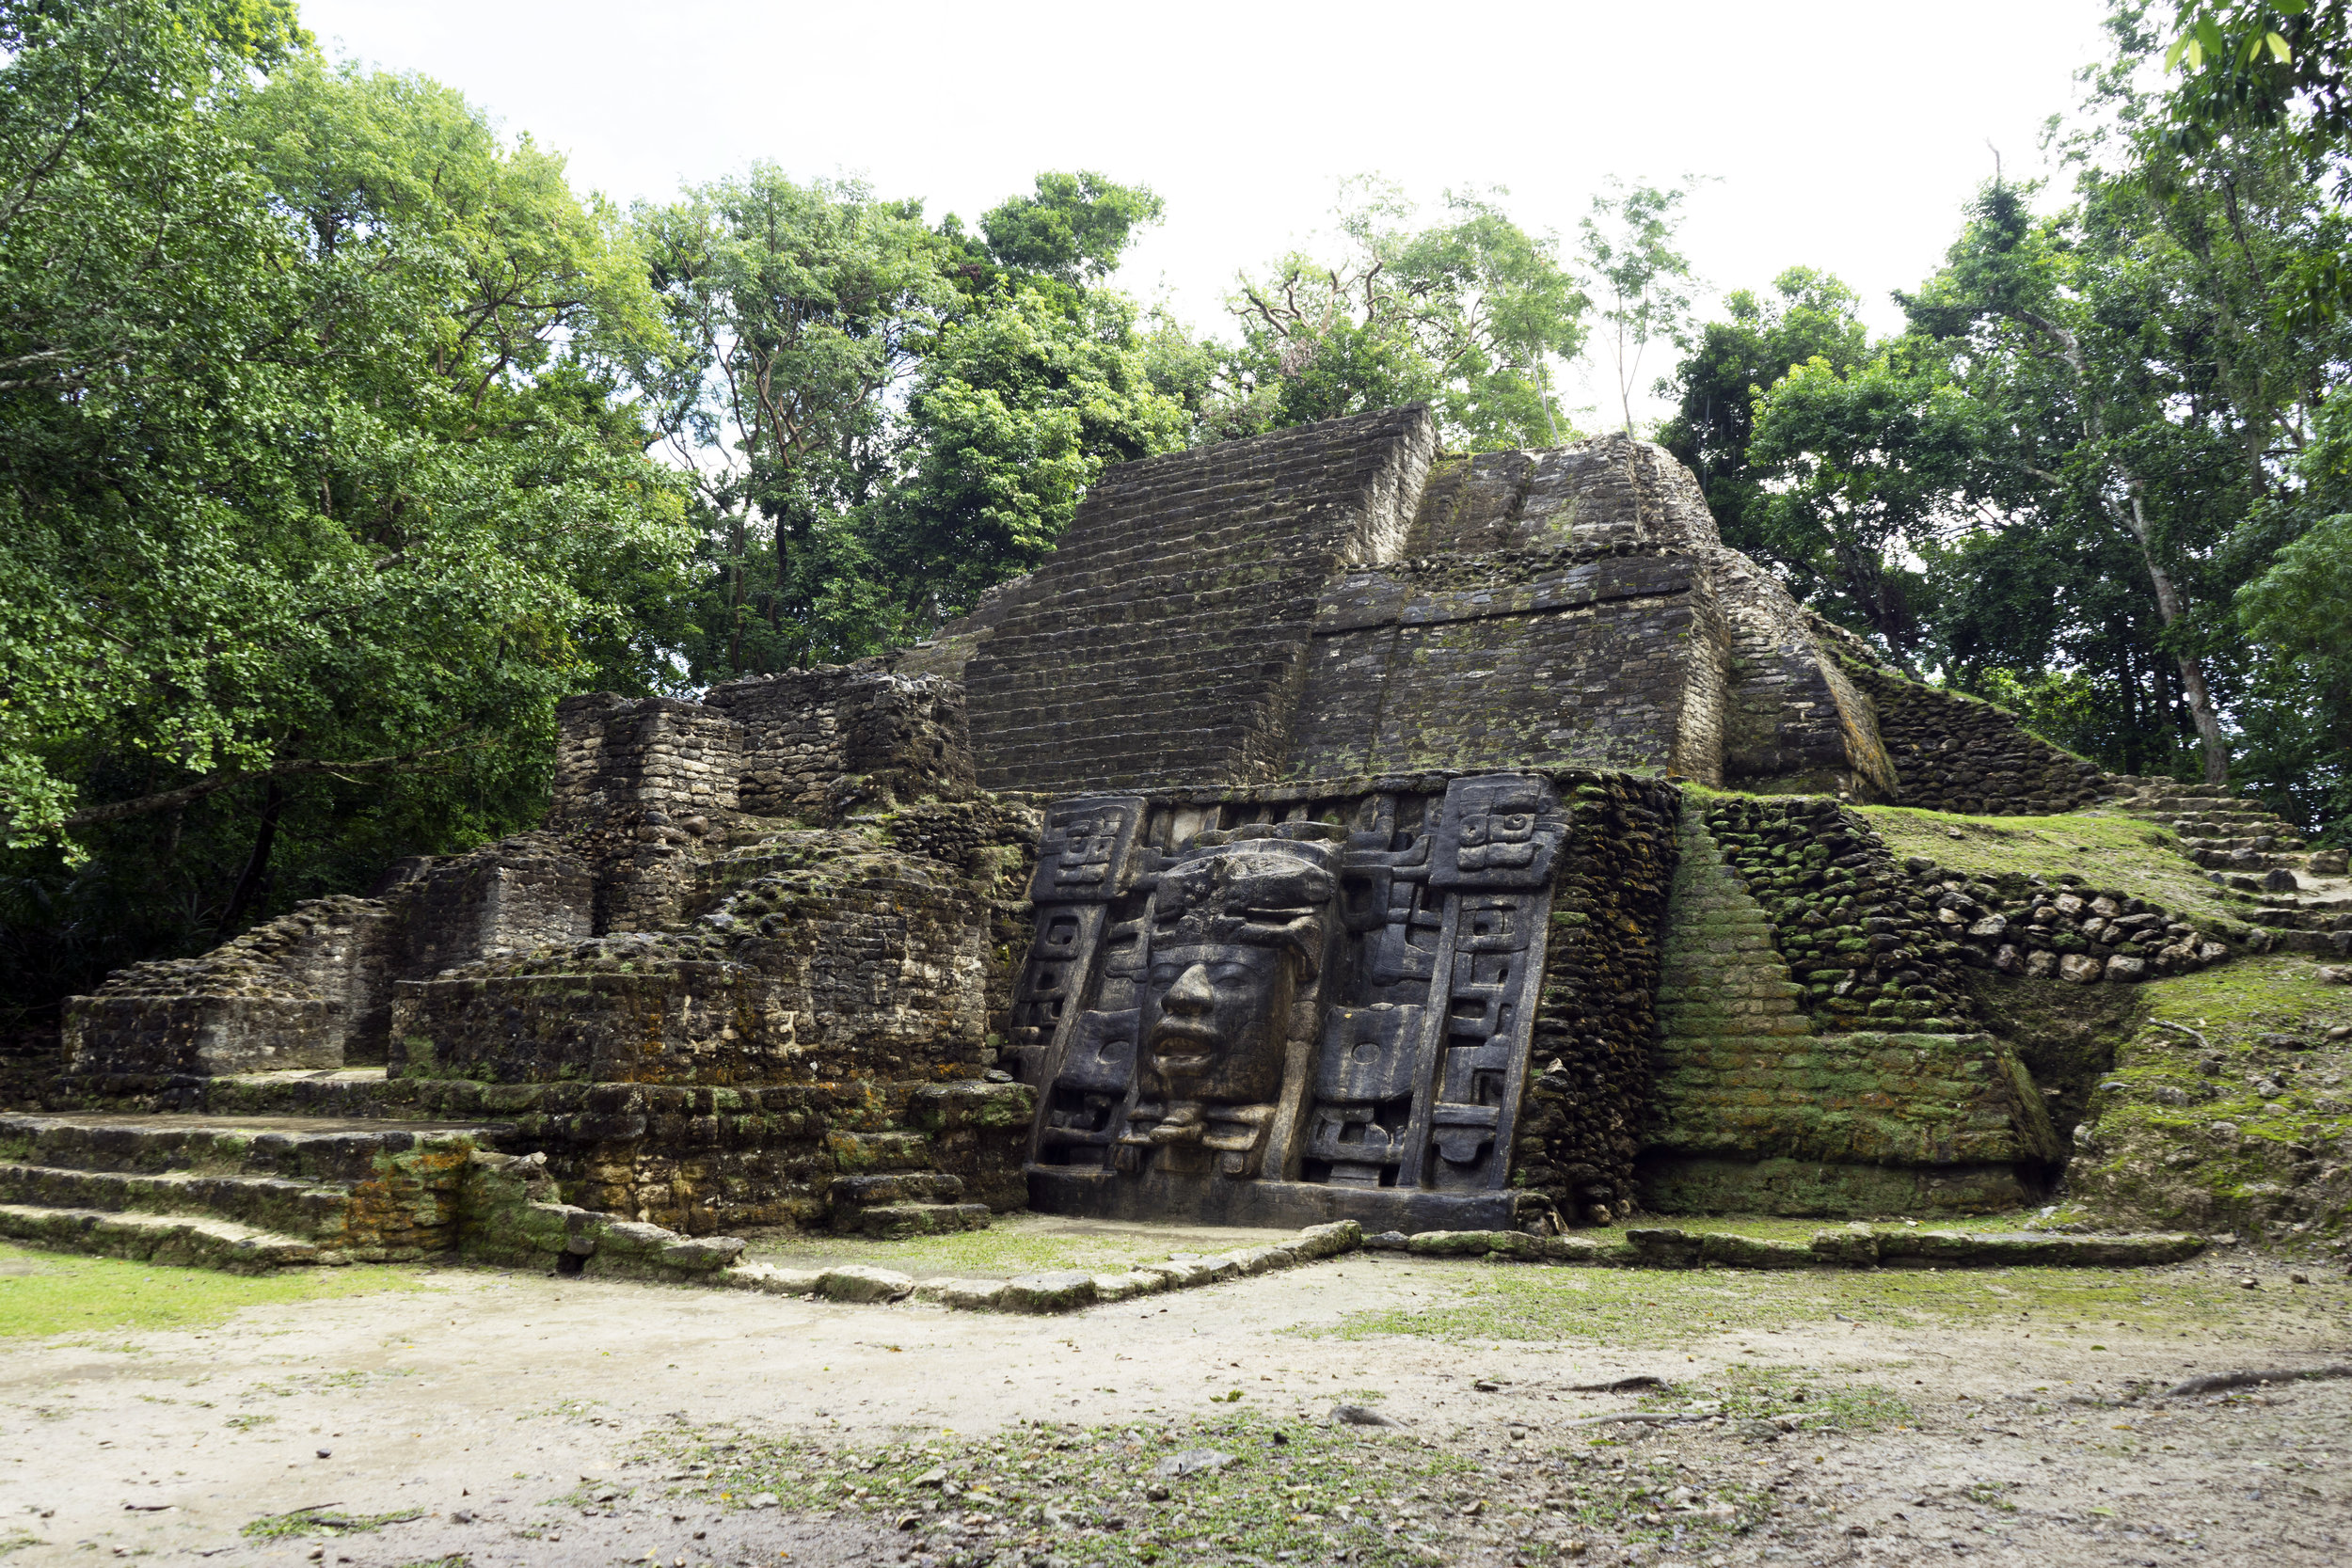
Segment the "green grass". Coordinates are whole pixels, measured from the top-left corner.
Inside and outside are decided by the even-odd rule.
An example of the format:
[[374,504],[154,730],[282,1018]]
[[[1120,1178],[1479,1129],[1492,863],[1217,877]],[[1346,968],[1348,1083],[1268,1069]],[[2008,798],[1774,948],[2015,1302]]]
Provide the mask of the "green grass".
[[[2120,1051],[2116,1069],[2103,1077],[2097,1131],[2110,1141],[2137,1130],[2194,1135],[2189,1147],[2219,1166],[2229,1164],[2229,1151],[2214,1145],[2204,1131],[2219,1121],[2237,1126],[2241,1143],[2327,1145],[2352,1134],[2352,1042],[2327,1040],[2328,1030],[2352,1023],[2352,988],[2320,985],[2312,977],[2313,961],[2307,958],[2271,954],[2152,984],[2142,991],[2150,1019],[2195,1029],[2205,1042],[2154,1022],[2144,1024]],[[2265,1035],[2285,1035],[2305,1040],[2306,1049],[2287,1050],[2260,1043]],[[2168,1086],[2196,1097],[2187,1104],[2166,1104],[2155,1092]],[[2262,1092],[2264,1082],[2279,1085],[2278,1094]]]
[[[747,1259],[812,1267],[835,1259],[875,1264],[926,1275],[996,1277],[1063,1268],[1113,1274],[1183,1251],[1213,1252],[1257,1245],[1266,1239],[1248,1231],[1196,1232],[1182,1228],[1152,1234],[1142,1227],[1074,1232],[1054,1215],[1000,1215],[989,1230],[894,1241],[782,1233],[752,1237]],[[1750,1215],[1662,1216],[1641,1217],[1635,1225],[1729,1232],[1756,1238],[1804,1242],[1838,1221]],[[1979,1216],[1922,1219],[1923,1227],[1974,1231],[2008,1231],[2022,1228],[2035,1217],[2031,1211]],[[1580,1229],[1574,1233],[1609,1245],[1624,1240],[1624,1226]]]
[[1916,1421],[1916,1415],[1903,1399],[1875,1383],[1826,1382],[1796,1369],[1732,1365],[1714,1380],[1697,1380],[1656,1391],[1638,1400],[1639,1408],[1661,1410],[1683,1408],[1704,1401],[1730,1419],[1761,1418],[1785,1415],[1801,1416],[1807,1430],[1862,1433]]
[[1897,857],[1918,855],[1988,879],[2002,874],[2058,876],[2072,873],[2101,888],[2114,888],[2185,914],[2244,922],[2256,907],[2252,897],[2220,889],[2177,849],[2178,835],[2153,822],[2107,808],[2047,816],[1982,817],[1893,806],[1859,807]]
[[[1631,1224],[1632,1228],[1677,1228],[1693,1236],[1708,1232],[1727,1233],[1760,1240],[1804,1243],[1825,1229],[1842,1228],[1846,1220],[1817,1217],[1697,1213],[1667,1213],[1638,1216]],[[2028,1229],[2039,1218],[2038,1211],[2028,1210],[1979,1215],[1931,1216],[1918,1219],[1917,1228],[1975,1233],[2010,1233]],[[1576,1228],[1571,1235],[1611,1245],[1623,1240],[1627,1227]],[[1899,1215],[1862,1221],[1875,1228],[1904,1227],[1904,1221],[1917,1216]]]
[[319,1507],[276,1515],[262,1516],[247,1523],[240,1532],[247,1538],[277,1539],[319,1535],[330,1537],[374,1531],[389,1524],[409,1522],[423,1517],[423,1510],[413,1509],[373,1514],[343,1514]]
[[1647,1347],[1688,1342],[1694,1335],[1754,1333],[1844,1321],[1898,1327],[1998,1326],[2087,1346],[2107,1332],[2224,1334],[2255,1311],[2227,1281],[2192,1273],[2036,1269],[1968,1271],[1883,1270],[1843,1272],[1661,1271],[1451,1265],[1458,1274],[1456,1291],[1438,1303],[1369,1309],[1345,1316],[1335,1324],[1294,1332],[1351,1340],[1399,1335],[1450,1341],[1581,1341]]
[[[1488,1546],[1530,1525],[1605,1533],[1619,1543],[1661,1542],[1675,1535],[1661,1500],[1690,1478],[1668,1461],[1615,1456],[1588,1441],[1545,1450],[1529,1442],[1534,1463],[1501,1471],[1478,1453],[1402,1428],[1357,1429],[1241,1412],[1084,1429],[1033,1423],[978,1439],[944,1432],[858,1449],[718,1430],[680,1433],[660,1442],[650,1455],[694,1477],[671,1495],[741,1508],[772,1498],[783,1511],[846,1510],[886,1520],[908,1530],[910,1546],[948,1520],[978,1514],[1016,1524],[1016,1534],[989,1541],[989,1550],[1043,1547],[1068,1562],[1106,1567],[1243,1560],[1329,1562],[1346,1549],[1351,1563],[1400,1568]],[[1740,1486],[1717,1487],[1704,1500],[1724,1506],[1720,1516],[1677,1515],[1683,1549],[1761,1521],[1771,1506],[1763,1495]],[[1160,1477],[1161,1461],[1196,1449],[1232,1456],[1230,1466],[1182,1477]],[[1018,1530],[1034,1509],[1058,1510],[1061,1518]],[[1760,1386],[1740,1395],[1764,1409],[1769,1396]]]
[[220,1323],[244,1308],[424,1288],[419,1270],[383,1266],[304,1270],[255,1276],[35,1250],[0,1243],[0,1338],[195,1328]]
[[[2352,988],[2318,984],[2311,957],[2275,954],[2246,958],[2142,987],[2143,1022],[2119,1048],[2113,1069],[2102,1075],[2090,1105],[2095,1155],[2076,1161],[2078,1203],[2065,1214],[2208,1228],[2298,1219],[2307,1224],[2301,1245],[2342,1233],[2352,1217],[2352,1187],[2334,1150],[2352,1135],[2352,1042],[2328,1039],[2329,1030],[2352,1025]],[[2266,1035],[2301,1040],[2300,1048],[2264,1043]],[[2291,1231],[2265,1236],[2273,1244],[2296,1244]]]

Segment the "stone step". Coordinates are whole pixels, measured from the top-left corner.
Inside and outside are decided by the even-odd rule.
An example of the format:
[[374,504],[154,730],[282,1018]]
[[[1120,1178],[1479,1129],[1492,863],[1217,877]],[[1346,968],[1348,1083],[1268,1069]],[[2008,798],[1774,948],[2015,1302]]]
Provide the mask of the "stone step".
[[278,1177],[313,1183],[352,1183],[381,1175],[383,1163],[417,1156],[460,1158],[471,1148],[493,1148],[513,1132],[512,1128],[464,1123],[388,1121],[294,1117],[249,1117],[177,1114],[117,1115],[14,1113],[0,1115],[0,1159],[47,1167],[90,1171],[204,1172]]
[[342,1256],[301,1239],[223,1219],[0,1203],[0,1237],[32,1244],[161,1264],[212,1268],[237,1274],[262,1274],[279,1268],[344,1262]]
[[2279,930],[2273,937],[2271,951],[2305,954],[2341,960],[2352,958],[2352,928],[2327,931],[2306,930]]
[[2281,902],[2268,905],[2249,916],[2252,923],[2276,929],[2327,931],[2352,929],[2352,911],[2347,911],[2340,904],[2319,904],[2301,906]]
[[976,1203],[953,1204],[907,1203],[883,1205],[859,1211],[854,1227],[844,1227],[836,1215],[835,1229],[880,1239],[902,1239],[919,1235],[951,1233],[987,1228],[993,1218],[987,1205]]
[[333,1243],[344,1236],[354,1195],[348,1186],[312,1184],[272,1176],[97,1171],[0,1163],[0,1204],[106,1212],[199,1216],[249,1226],[257,1230]]
[[907,1132],[870,1133],[835,1132],[828,1134],[828,1145],[837,1169],[847,1175],[930,1171],[935,1164],[931,1141],[925,1133]]

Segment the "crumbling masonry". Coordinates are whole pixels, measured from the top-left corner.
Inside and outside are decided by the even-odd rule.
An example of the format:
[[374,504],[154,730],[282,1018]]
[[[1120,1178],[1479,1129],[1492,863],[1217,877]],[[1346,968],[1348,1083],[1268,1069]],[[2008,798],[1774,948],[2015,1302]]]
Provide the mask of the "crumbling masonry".
[[[2060,811],[2129,790],[1987,705],[1905,682],[1721,542],[1692,478],[1660,449],[1613,436],[1550,451],[1443,455],[1425,410],[1406,408],[1139,462],[1107,471],[1048,562],[894,658],[726,684],[695,702],[582,695],[562,705],[555,802],[543,830],[455,858],[397,866],[373,896],[312,903],[198,959],[130,969],[72,1006],[53,1114],[327,1117],[348,1136],[396,1124],[518,1156],[577,1209],[700,1235],[766,1224],[902,1233],[975,1225],[1008,1208],[1292,1226],[1351,1217],[1376,1230],[1489,1229],[1604,1223],[1637,1208],[1830,1212],[2007,1207],[2041,1194],[2062,1152],[2027,1069],[1972,1012],[1971,987],[2044,971],[2095,984],[2223,961],[2230,949],[2160,910],[2100,895],[1985,885],[1891,857],[1852,805],[1892,800],[1975,812]],[[56,1171],[53,1203],[120,1190]],[[370,1236],[439,1234],[440,1212]],[[45,1123],[25,1147],[82,1148]]]

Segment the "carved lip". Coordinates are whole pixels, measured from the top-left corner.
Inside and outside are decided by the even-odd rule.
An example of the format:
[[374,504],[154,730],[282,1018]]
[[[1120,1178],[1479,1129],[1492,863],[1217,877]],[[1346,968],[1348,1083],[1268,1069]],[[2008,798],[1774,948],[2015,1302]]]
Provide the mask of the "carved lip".
[[1212,1027],[1177,1018],[1164,1016],[1152,1029],[1149,1044],[1154,1053],[1165,1054],[1170,1045],[1181,1051],[1187,1043],[1212,1054],[1222,1046],[1221,1037]]

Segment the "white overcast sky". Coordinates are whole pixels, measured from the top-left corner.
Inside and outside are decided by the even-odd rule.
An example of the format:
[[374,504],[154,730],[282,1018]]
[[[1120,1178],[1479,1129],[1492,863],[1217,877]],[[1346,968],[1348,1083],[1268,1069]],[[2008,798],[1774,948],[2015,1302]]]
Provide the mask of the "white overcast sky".
[[2101,0],[1686,1],[1682,4],[1150,5],[744,3],[740,0],[304,0],[302,18],[336,55],[424,73],[461,89],[502,124],[568,154],[575,182],[628,203],[771,159],[798,178],[847,173],[970,220],[1048,168],[1086,168],[1152,186],[1168,200],[1168,220],[1132,251],[1121,283],[1211,332],[1235,268],[1261,264],[1326,224],[1340,178],[1376,172],[1432,202],[1445,187],[1502,185],[1519,222],[1568,237],[1605,176],[1662,182],[1689,173],[1715,178],[1693,198],[1684,240],[1699,273],[1717,290],[1759,285],[1796,261],[1831,269],[1859,290],[1874,330],[1899,324],[1887,292],[1918,284],[1955,235],[1962,202],[1992,171],[1994,146],[2012,178],[2041,169],[2041,123],[2074,102],[2073,71],[2101,52]]

